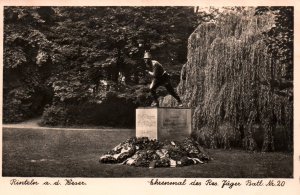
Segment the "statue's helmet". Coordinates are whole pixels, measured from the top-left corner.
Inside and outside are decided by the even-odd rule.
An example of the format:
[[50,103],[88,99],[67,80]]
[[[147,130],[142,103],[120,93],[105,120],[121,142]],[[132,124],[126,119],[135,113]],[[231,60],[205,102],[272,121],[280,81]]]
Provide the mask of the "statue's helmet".
[[144,59],[151,59],[152,57],[150,53],[151,52],[145,52],[144,55]]

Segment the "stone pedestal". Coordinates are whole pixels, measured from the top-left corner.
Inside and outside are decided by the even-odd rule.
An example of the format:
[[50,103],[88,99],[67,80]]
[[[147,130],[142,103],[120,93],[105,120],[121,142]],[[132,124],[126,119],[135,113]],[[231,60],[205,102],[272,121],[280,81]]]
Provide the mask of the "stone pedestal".
[[171,140],[177,140],[179,141],[188,136],[190,136],[191,132],[191,109],[181,108],[160,108],[146,107],[144,108],[140,108],[136,109],[136,137],[147,137],[151,139],[164,140],[166,139]]

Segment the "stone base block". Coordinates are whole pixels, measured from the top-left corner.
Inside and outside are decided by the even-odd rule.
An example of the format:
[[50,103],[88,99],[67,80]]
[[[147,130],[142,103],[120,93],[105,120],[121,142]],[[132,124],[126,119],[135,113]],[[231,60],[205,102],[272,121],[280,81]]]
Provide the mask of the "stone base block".
[[177,140],[179,141],[188,136],[190,136],[191,132],[191,109],[183,108],[160,108],[146,107],[144,108],[140,108],[136,109],[136,137],[148,137],[151,139],[164,140],[168,139],[169,140]]

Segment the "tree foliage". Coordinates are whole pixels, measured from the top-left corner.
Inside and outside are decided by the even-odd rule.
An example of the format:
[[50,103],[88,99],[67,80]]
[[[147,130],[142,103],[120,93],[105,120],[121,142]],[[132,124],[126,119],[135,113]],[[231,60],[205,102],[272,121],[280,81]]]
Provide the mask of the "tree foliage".
[[293,58],[294,54],[293,50],[294,30],[294,11],[293,7],[257,7],[256,10],[255,15],[260,15],[268,13],[274,14],[275,18],[274,24],[271,29],[265,32],[264,34],[266,38],[265,41],[268,47],[268,51],[272,56],[272,66],[282,66],[283,69],[282,76],[279,80],[275,80],[273,76],[269,79],[269,85],[274,89],[277,94],[282,95],[288,96],[292,99],[293,79]]
[[[187,38],[197,25],[197,20],[192,8],[188,7],[5,7],[4,14],[4,121],[9,122],[18,121],[44,113],[43,120],[45,124],[55,124],[59,122],[48,122],[50,116],[56,115],[67,120],[69,114],[68,125],[84,119],[76,120],[76,116],[85,105],[91,109],[86,113],[96,113],[96,109],[105,109],[96,107],[105,102],[111,92],[122,100],[120,104],[126,110],[130,107],[129,111],[124,114],[134,117],[134,108],[140,105],[147,105],[151,99],[145,88],[145,74],[136,67],[144,68],[142,57],[145,50],[150,50],[155,58],[166,65],[169,69],[178,74],[179,69],[177,65],[186,62]],[[100,121],[101,116],[94,115],[94,121]],[[15,114],[21,112],[23,116]],[[43,109],[46,104],[48,105],[45,110]],[[75,109],[77,104],[79,110]],[[60,112],[61,108],[65,112]],[[53,111],[57,108],[57,112]]]
[[285,67],[293,68],[293,63],[285,64],[283,60],[293,56],[292,47],[288,52],[283,45],[292,45],[293,35],[282,40],[277,39],[282,36],[283,30],[275,30],[283,28],[289,33],[293,33],[292,26],[282,27],[288,24],[281,24],[287,19],[277,19],[282,17],[280,13],[288,15],[290,8],[282,7],[271,8],[283,11],[267,12],[258,15],[256,8],[246,7],[240,10],[227,8],[217,12],[212,20],[199,26],[190,37],[188,45],[188,61],[183,67],[181,74],[181,79],[178,89],[186,105],[194,108],[193,119],[193,125],[195,135],[202,144],[214,148],[219,147],[228,148],[238,146],[250,150],[270,151],[283,149],[292,151],[293,141],[293,124],[292,77],[288,76],[288,72]]
[[[285,106],[289,107],[293,105],[293,59],[294,21],[294,12],[293,7],[257,7],[256,10],[255,15],[272,14],[274,15],[274,23],[271,29],[263,33],[265,36],[265,42],[267,46],[267,50],[271,57],[270,70],[271,70],[270,74],[266,78],[266,82],[262,82],[262,84],[266,85],[269,91],[268,95],[268,99],[273,100],[273,95],[281,96],[284,98],[289,100],[288,104]],[[274,150],[274,145],[273,136],[276,126],[273,121],[277,121],[280,123],[285,123],[286,128],[291,129],[293,128],[293,117],[287,117],[284,122],[278,116],[277,109],[273,107],[275,105],[271,104],[268,110],[265,114],[265,126],[268,130],[268,132],[264,134],[265,138],[263,149],[265,151]],[[288,133],[290,141],[288,144],[288,148],[291,149],[292,145],[291,133]],[[289,115],[293,115],[290,112]]]

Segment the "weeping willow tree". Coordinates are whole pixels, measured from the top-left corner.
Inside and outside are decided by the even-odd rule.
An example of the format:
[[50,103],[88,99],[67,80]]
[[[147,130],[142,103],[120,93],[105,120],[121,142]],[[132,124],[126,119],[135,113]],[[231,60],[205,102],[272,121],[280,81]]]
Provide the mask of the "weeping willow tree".
[[[281,79],[287,75],[286,64],[280,62],[280,58],[275,58],[270,50],[270,41],[266,35],[270,30],[278,26],[278,12],[266,11],[256,14],[256,8],[228,9],[218,14],[213,21],[202,24],[189,36],[187,62],[183,67],[181,74],[181,79],[178,90],[187,106],[194,108],[193,117],[193,129],[198,141],[207,146],[213,148],[221,147],[228,148],[235,146],[242,147],[249,150],[273,151],[280,148],[292,149],[293,131],[293,112],[292,87],[280,89],[276,87],[276,83],[284,84]],[[274,38],[273,40],[281,41]]]

